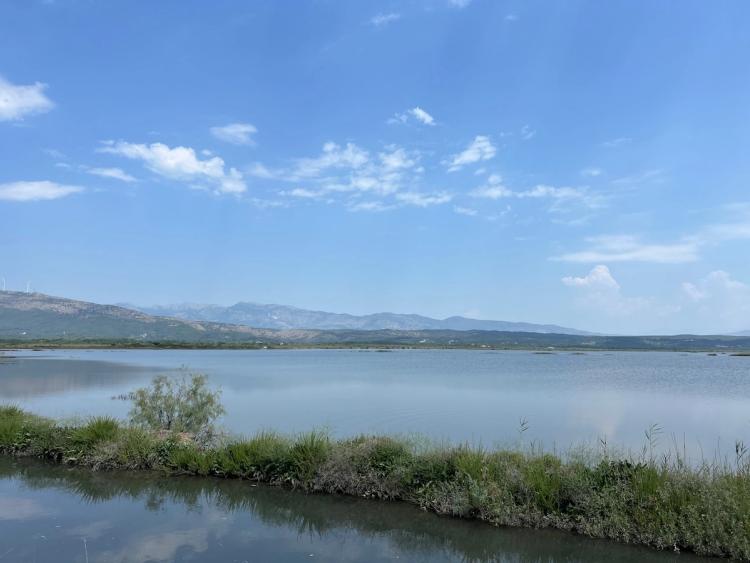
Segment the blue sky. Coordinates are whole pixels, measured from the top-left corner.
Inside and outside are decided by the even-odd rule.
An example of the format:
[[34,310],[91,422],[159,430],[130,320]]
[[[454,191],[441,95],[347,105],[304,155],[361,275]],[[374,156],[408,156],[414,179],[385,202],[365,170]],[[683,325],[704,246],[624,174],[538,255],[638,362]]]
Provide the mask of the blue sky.
[[0,273],[10,290],[31,287],[47,293],[103,302],[168,303],[258,301],[353,313],[386,311],[547,322],[615,333],[725,332],[750,329],[750,80],[750,4],[743,2],[526,2],[429,0],[409,2],[191,2],[17,1],[0,5]]

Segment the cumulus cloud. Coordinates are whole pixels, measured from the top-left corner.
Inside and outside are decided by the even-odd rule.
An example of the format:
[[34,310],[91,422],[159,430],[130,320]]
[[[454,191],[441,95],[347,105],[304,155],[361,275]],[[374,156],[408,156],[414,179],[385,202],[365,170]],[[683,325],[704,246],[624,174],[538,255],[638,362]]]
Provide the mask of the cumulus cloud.
[[225,169],[225,162],[217,156],[201,160],[192,148],[179,146],[172,148],[162,143],[142,144],[129,143],[124,141],[106,141],[99,151],[141,161],[150,171],[169,179],[190,182],[196,185],[211,188],[217,193],[226,194],[239,194],[246,191],[246,185],[240,172],[234,168]]
[[124,182],[131,183],[136,181],[136,178],[135,178],[121,169],[116,167],[112,167],[110,168],[89,168],[85,170],[90,174],[102,177],[116,179]]
[[379,13],[370,19],[370,24],[376,27],[383,27],[391,23],[400,19],[401,15],[398,13]]
[[54,106],[53,102],[46,96],[44,92],[46,85],[38,82],[30,85],[17,85],[13,84],[0,75],[0,121],[18,121],[27,116],[50,111]]
[[585,277],[579,277],[567,276],[562,278],[562,282],[566,285],[571,287],[588,288],[601,288],[613,290],[619,290],[620,286],[617,281],[613,278],[609,269],[606,265],[596,265]]
[[466,165],[491,159],[496,155],[496,149],[488,136],[478,135],[474,139],[465,150],[452,156],[447,163],[448,167],[448,171],[453,172],[461,169]]
[[711,272],[703,278],[694,282],[684,281],[681,285],[682,291],[687,303],[685,307],[688,313],[692,313],[696,319],[695,325],[701,327],[701,332],[730,332],[750,329],[750,285],[735,279],[726,271],[718,270]]
[[77,186],[60,184],[50,181],[19,181],[8,183],[0,184],[0,201],[28,202],[59,199],[75,193],[83,192],[84,188]]
[[253,144],[252,135],[257,132],[257,128],[249,123],[231,123],[227,125],[211,127],[210,131],[213,136],[222,141],[237,145],[249,145]]
[[628,316],[647,309],[654,304],[652,299],[640,297],[627,297],[622,294],[620,285],[616,280],[606,265],[597,265],[589,271],[589,273],[582,277],[570,276],[563,277],[561,280],[564,285],[574,288],[580,292],[578,301],[579,305],[592,308],[601,315],[622,316]]

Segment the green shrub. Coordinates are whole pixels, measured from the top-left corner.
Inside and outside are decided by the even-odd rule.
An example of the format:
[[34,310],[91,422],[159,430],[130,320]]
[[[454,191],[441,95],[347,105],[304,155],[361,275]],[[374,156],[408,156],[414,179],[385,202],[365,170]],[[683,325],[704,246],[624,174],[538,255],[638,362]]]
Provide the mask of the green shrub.
[[220,392],[208,390],[206,375],[193,374],[189,377],[172,378],[162,375],[156,376],[149,387],[139,389],[128,396],[133,403],[130,415],[133,424],[153,430],[163,430],[173,432],[184,432],[204,437],[213,434],[213,422],[225,412],[220,402]]

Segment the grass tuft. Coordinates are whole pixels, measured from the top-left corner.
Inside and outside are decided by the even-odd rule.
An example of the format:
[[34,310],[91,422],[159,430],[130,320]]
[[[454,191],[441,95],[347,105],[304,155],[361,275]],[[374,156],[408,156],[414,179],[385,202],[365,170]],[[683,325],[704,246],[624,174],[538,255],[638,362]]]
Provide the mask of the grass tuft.
[[246,439],[239,439],[212,446],[183,433],[161,432],[122,424],[108,416],[67,424],[41,418],[12,405],[0,407],[0,454],[31,456],[99,469],[154,469],[170,473],[245,479],[322,492],[346,494],[372,498],[405,500],[440,514],[476,518],[500,526],[554,527],[590,536],[672,550],[688,550],[703,555],[750,559],[750,461],[745,444],[737,443],[735,461],[691,466],[680,452],[657,459],[652,454],[652,437],[640,457],[633,458],[605,451],[597,455],[591,451],[575,451],[565,457],[544,452],[538,448],[494,451],[468,445],[450,447],[384,436],[363,436],[335,441],[324,431],[313,431],[291,438],[266,431]]

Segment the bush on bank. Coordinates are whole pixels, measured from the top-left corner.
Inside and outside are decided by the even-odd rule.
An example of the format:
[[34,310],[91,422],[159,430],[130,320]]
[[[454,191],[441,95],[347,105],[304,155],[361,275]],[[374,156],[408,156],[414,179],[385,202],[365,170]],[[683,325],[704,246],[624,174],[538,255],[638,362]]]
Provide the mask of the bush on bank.
[[335,493],[409,502],[442,515],[479,519],[495,525],[559,528],[590,536],[673,550],[689,550],[704,555],[750,559],[750,466],[739,453],[735,464],[690,466],[678,458],[640,461],[599,456],[563,458],[538,451],[491,451],[469,447],[422,447],[406,440],[380,436],[362,436],[334,441],[325,433],[317,431],[291,437],[263,431],[251,438],[229,440],[213,446],[200,445],[176,433],[165,434],[122,423],[104,416],[76,424],[60,423],[33,415],[13,406],[0,407],[0,451],[6,455],[29,456],[96,469],[158,470],[170,473],[235,478],[288,486],[311,492]]

